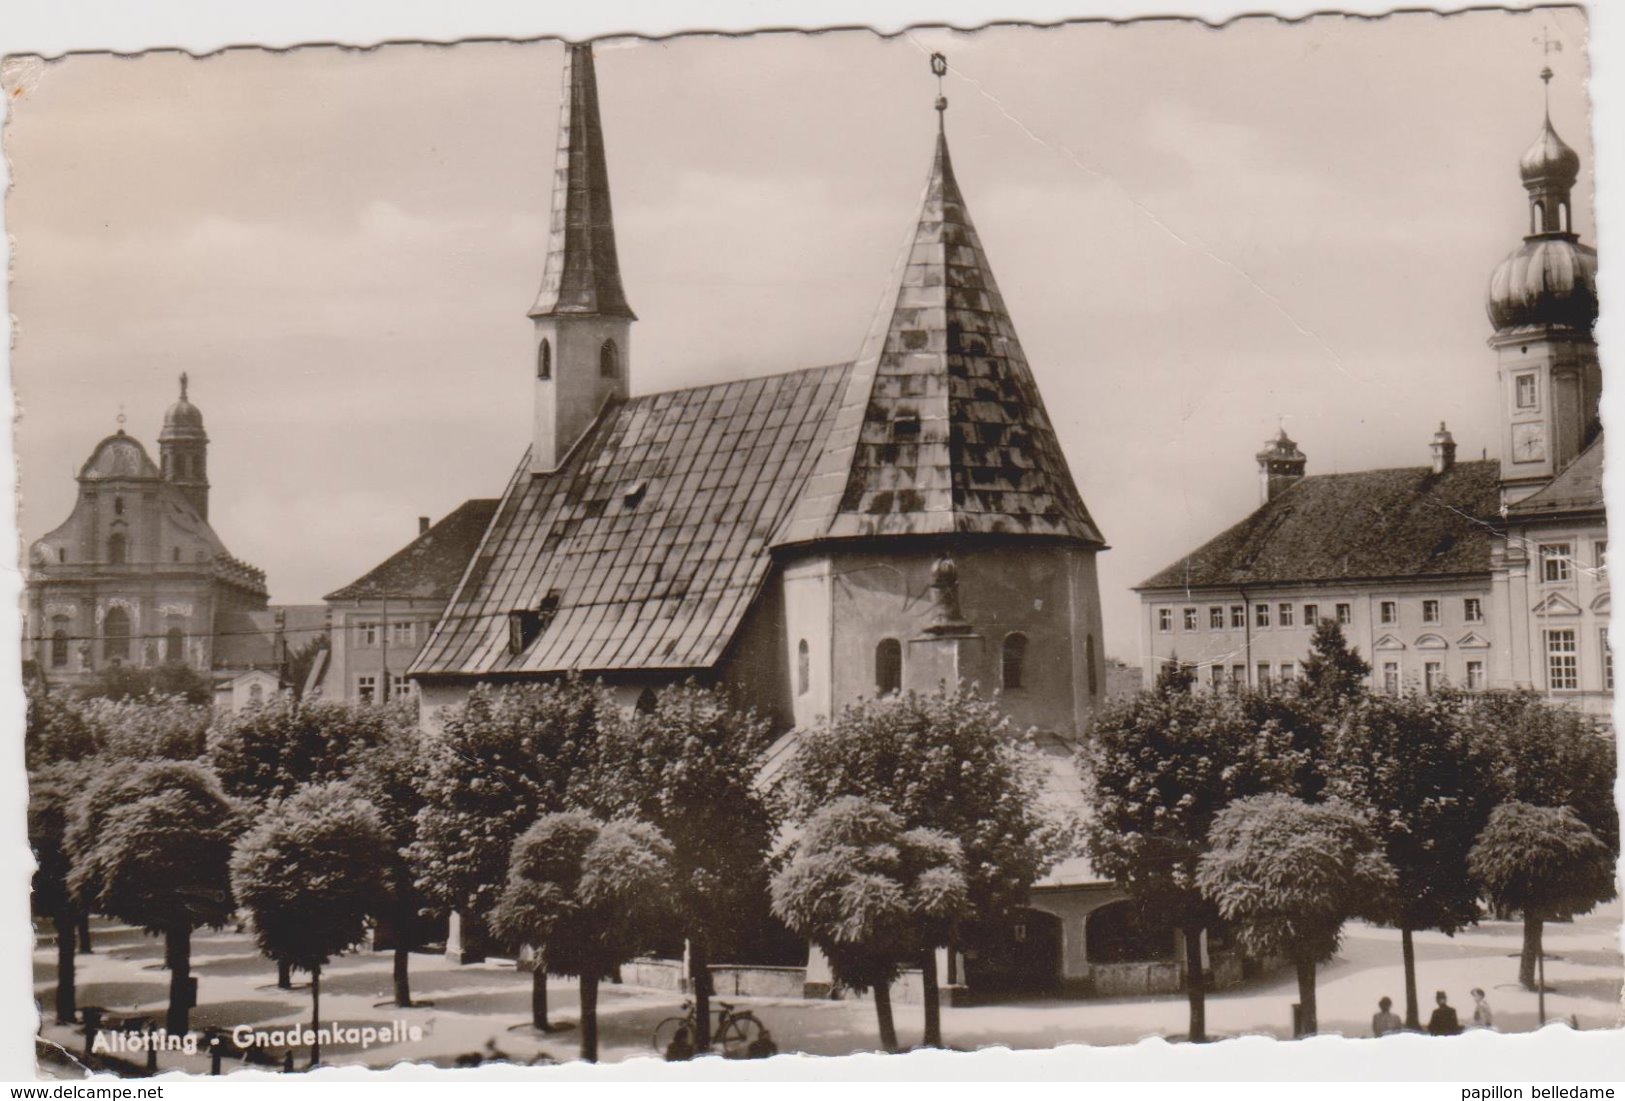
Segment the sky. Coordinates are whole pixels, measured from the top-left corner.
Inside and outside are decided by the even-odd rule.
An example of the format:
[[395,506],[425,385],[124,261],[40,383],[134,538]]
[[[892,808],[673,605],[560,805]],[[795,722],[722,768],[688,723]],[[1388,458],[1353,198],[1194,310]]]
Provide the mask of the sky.
[[[1552,65],[1552,122],[1585,164],[1575,200],[1577,231],[1592,239],[1584,17],[1575,11],[1202,23],[1166,21],[877,36],[865,31],[602,42],[597,67],[623,278],[636,313],[629,364],[635,394],[846,360],[856,355],[917,212],[935,135],[930,51],[947,54],[948,130],[961,187],[1085,501],[1112,548],[1099,556],[1108,654],[1136,661],[1141,647],[1134,585],[1244,516],[1258,503],[1255,452],[1283,423],[1318,472],[1426,464],[1431,433],[1447,420],[1464,458],[1495,451],[1499,408],[1483,294],[1492,267],[1519,243],[1528,216],[1515,165],[1541,126],[1540,66]],[[467,497],[498,496],[529,440],[532,362],[527,311],[541,276],[563,48],[538,41],[123,56],[86,54],[6,65],[15,376],[22,538],[35,540],[68,516],[77,468],[118,419],[151,450],[183,370],[210,432],[211,521],[233,553],[266,569],[273,601],[307,604],[359,576]]]

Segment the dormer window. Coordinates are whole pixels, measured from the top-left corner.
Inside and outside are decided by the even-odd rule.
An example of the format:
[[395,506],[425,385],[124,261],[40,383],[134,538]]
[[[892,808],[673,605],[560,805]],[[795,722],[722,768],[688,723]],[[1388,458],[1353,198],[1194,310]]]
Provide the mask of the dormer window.
[[890,427],[891,437],[894,442],[913,442],[919,439],[921,431],[921,422],[918,414],[905,413],[896,415],[892,420]]
[[534,610],[523,609],[510,612],[508,618],[509,635],[508,646],[511,655],[521,655],[541,635],[541,630],[539,613]]
[[639,479],[627,487],[623,494],[623,501],[626,508],[634,508],[642,501],[647,489],[647,480]]

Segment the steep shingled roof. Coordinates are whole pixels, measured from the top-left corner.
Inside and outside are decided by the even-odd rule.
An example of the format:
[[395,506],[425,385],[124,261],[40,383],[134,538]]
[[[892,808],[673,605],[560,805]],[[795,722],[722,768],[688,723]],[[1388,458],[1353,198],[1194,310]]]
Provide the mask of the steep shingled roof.
[[1508,511],[1513,517],[1561,512],[1602,510],[1605,506],[1603,494],[1604,450],[1603,436],[1599,436],[1548,483],[1530,496],[1509,507]]
[[940,129],[916,230],[891,303],[881,310],[851,374],[830,441],[803,498],[774,543],[784,545],[835,538],[968,532],[1048,535],[1104,544],[1077,490],[954,175],[944,130]]
[[541,288],[529,314],[532,318],[560,314],[632,317],[620,278],[593,56],[590,44],[567,45],[548,248]]
[[[850,365],[839,365],[641,396],[610,407],[558,471],[534,476],[523,457],[460,589],[410,670],[412,674],[483,675],[547,672],[706,668],[720,660],[772,567],[768,540],[798,497],[825,442]],[[520,654],[509,653],[509,613],[544,608],[550,617],[535,640]]]
[[498,503],[496,499],[471,499],[463,503],[406,546],[360,578],[324,597],[328,601],[364,600],[385,597],[444,600],[451,597],[483,537]]
[[1495,461],[1458,463],[1440,476],[1426,466],[1310,476],[1298,481],[1236,525],[1142,583],[1137,589],[1176,589],[1487,573],[1499,501],[1500,464]]

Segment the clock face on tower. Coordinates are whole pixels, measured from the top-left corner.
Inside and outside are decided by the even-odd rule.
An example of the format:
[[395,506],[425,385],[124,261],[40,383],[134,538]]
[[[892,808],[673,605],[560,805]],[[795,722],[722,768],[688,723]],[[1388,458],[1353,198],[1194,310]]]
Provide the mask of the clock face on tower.
[[1545,426],[1539,423],[1520,423],[1512,426],[1512,441],[1513,461],[1517,463],[1529,463],[1545,461],[1547,450]]

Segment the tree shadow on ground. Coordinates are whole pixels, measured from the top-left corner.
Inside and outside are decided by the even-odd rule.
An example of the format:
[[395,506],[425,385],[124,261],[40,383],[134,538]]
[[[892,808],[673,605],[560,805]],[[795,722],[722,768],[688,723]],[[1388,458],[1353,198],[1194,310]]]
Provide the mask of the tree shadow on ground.
[[[530,976],[516,972],[482,970],[464,971],[449,970],[414,972],[410,978],[414,998],[444,991],[470,990],[478,988],[496,988],[511,984],[529,998]],[[347,970],[338,974],[323,972],[323,993],[350,994],[366,996],[389,994],[393,991],[392,974],[385,961],[376,957],[366,957],[364,961],[372,965]]]
[[127,981],[101,981],[79,984],[76,989],[76,999],[80,1006],[101,1006],[106,1008],[128,1010],[156,1003],[166,1004],[169,992],[168,983]]
[[256,1024],[302,1012],[307,1018],[309,1011],[308,998],[303,1006],[296,1001],[244,1000],[221,1002],[207,1002],[200,997],[201,1004],[192,1013],[190,1025],[196,1030],[210,1027],[229,1028],[239,1024]]

